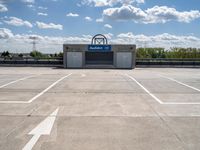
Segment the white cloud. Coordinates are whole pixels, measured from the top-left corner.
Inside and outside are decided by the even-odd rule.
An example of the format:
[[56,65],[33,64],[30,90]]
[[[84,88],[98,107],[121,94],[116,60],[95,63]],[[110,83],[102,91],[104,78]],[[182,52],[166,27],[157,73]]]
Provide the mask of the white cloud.
[[112,26],[109,24],[105,24],[104,27],[107,28],[112,29]]
[[38,5],[38,9],[47,10],[48,8],[47,7],[39,6]]
[[32,8],[36,7],[35,6],[31,4],[28,4],[27,7]]
[[37,12],[39,13],[36,13],[40,16],[48,16],[48,14],[46,13]]
[[125,20],[132,20],[137,21],[144,20],[147,16],[147,14],[139,8],[137,8],[131,5],[127,5],[129,6],[123,6],[119,8],[109,8],[104,10],[103,13],[103,17],[107,19],[116,20],[120,20],[118,21]]
[[8,9],[4,4],[0,4],[0,12],[4,12],[8,11]]
[[39,22],[37,21],[36,23],[38,27],[38,28],[43,29],[54,29],[63,30],[63,26],[59,24],[49,23],[49,24],[41,22]]
[[35,0],[21,0],[22,2],[29,3],[35,3]]
[[82,0],[81,3],[83,5],[88,5],[97,7],[112,6],[119,4],[127,5],[129,4],[136,3],[140,4],[138,3],[143,3],[146,1],[142,0]]
[[180,22],[185,22],[187,23],[193,21],[195,19],[199,18],[200,16],[200,12],[196,10],[195,12],[195,10],[187,11],[180,12],[178,11],[174,8],[170,8],[166,6],[153,6],[155,7],[146,10],[146,12],[149,16],[153,17],[149,20],[147,18],[147,22],[149,21],[151,23],[155,23],[159,22],[164,23],[172,20],[176,20]]
[[104,19],[114,20],[118,21],[122,21],[131,20],[135,22],[136,23],[146,23],[144,24],[153,23],[165,23],[171,21],[175,21],[188,23],[196,19],[200,18],[200,13],[198,10],[184,11],[182,12],[178,11],[174,8],[170,8],[166,6],[155,6],[146,10],[143,10],[140,8],[135,7],[131,5],[122,5],[124,6],[113,8],[104,9],[103,14]]
[[[43,36],[35,34],[13,34],[11,30],[4,28],[0,28],[0,39],[1,51],[8,50],[12,52],[16,52],[16,47],[19,53],[20,52],[29,52],[32,50],[32,46],[30,37],[35,36],[33,37],[37,37],[37,46],[36,44],[37,50],[38,50],[45,53],[52,53],[60,51],[62,51],[62,47],[63,43],[75,44],[89,44],[91,41],[92,36],[90,35],[74,36],[68,36],[64,37],[58,36],[57,37],[51,36]],[[162,47],[166,48],[173,47],[193,47],[200,48],[200,38],[198,37],[193,36],[189,35],[189,36],[184,35],[180,36],[167,33],[166,33],[150,36],[145,35],[141,34],[134,35],[131,31],[127,33],[122,33],[115,36],[111,33],[104,34],[109,40],[108,42],[112,44],[135,44],[136,42],[137,47],[145,47],[143,46],[152,47]]]
[[80,14],[73,13],[69,13],[65,16],[70,17],[78,17],[79,15]]
[[81,35],[85,38],[90,39],[92,39],[93,36],[89,35],[82,34],[84,35]]
[[4,28],[0,28],[0,39],[7,39],[13,37],[13,32],[12,34],[11,30]]
[[103,18],[99,18],[95,20],[97,21],[95,22],[103,22]]
[[135,44],[139,46],[138,47],[142,46],[143,48],[144,46],[151,47],[162,47],[166,48],[175,47],[195,47],[200,48],[200,38],[193,36],[180,36],[174,35],[167,33],[151,36],[143,35],[144,34],[135,35],[131,32],[127,32],[129,33],[122,33],[116,36],[118,37],[112,42],[117,43],[126,43],[128,44],[133,43],[137,43]]
[[145,3],[145,0],[135,0],[135,2],[140,3]]
[[32,46],[30,37],[37,37],[37,42],[36,46],[37,50],[38,50],[44,53],[53,53],[58,52],[63,50],[63,43],[76,43],[87,44],[91,42],[91,37],[93,36],[77,36],[59,37],[47,36],[43,36],[35,34],[23,34],[9,35],[4,33],[6,30],[2,32],[1,28],[0,31],[0,38],[4,38],[0,40],[1,49],[0,50],[3,51],[8,50],[11,52],[16,52],[16,47],[19,53],[23,52],[27,53],[31,51],[32,50]]
[[131,37],[131,40],[134,36],[132,32],[127,32],[129,33],[122,33],[116,36],[119,38],[129,38],[130,39]]
[[15,17],[9,17],[9,20],[5,20],[4,22],[10,25],[17,26],[25,26],[30,28],[34,27],[33,26],[29,21],[23,20],[19,18]]
[[35,11],[38,10],[39,11],[44,10],[42,11],[49,9],[47,7],[39,6],[37,6],[33,3],[28,3],[25,5]]
[[113,35],[114,36],[112,33],[106,33],[108,34],[104,34],[107,39],[112,40]]
[[92,18],[87,16],[84,18],[86,21],[92,21]]

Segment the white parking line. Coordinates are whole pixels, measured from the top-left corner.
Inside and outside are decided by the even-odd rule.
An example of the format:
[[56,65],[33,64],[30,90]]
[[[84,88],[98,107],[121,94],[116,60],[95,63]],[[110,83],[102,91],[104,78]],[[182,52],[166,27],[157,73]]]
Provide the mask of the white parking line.
[[158,99],[160,98],[158,98],[154,95],[142,85],[134,78],[131,76],[127,74],[125,74],[125,75],[134,81],[145,91],[153,98],[159,103],[162,104],[164,103],[160,100]]
[[143,89],[153,98],[160,104],[165,105],[200,105],[200,102],[164,102],[162,101],[154,95],[142,85],[134,78],[131,76],[127,74],[125,74],[125,75],[134,81]]
[[22,150],[32,150],[32,149],[39,139],[41,135],[50,135],[51,131],[55,121],[59,108],[58,108],[44,120],[36,127],[30,132],[29,131],[29,135],[33,135],[33,136],[30,141],[26,144]]
[[158,75],[164,78],[168,79],[177,83],[190,88],[199,92],[200,92],[200,89],[196,88],[181,82],[169,77],[167,77],[163,75]]
[[26,77],[13,81],[6,84],[0,86],[0,88],[3,88],[7,86],[18,82],[21,81],[34,77],[36,76],[29,76],[27,77]]
[[41,92],[32,98],[28,101],[0,101],[0,103],[5,104],[27,104],[32,102],[45,93],[57,84],[61,81],[70,76],[70,75],[73,73],[69,74],[61,78],[52,84]]
[[163,102],[164,105],[200,105],[200,103],[198,102]]

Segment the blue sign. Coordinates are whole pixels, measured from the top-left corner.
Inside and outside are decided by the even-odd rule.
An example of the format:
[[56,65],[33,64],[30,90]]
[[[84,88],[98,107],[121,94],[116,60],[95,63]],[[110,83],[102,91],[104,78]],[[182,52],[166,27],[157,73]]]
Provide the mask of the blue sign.
[[106,52],[111,51],[111,45],[88,45],[88,51],[101,52]]

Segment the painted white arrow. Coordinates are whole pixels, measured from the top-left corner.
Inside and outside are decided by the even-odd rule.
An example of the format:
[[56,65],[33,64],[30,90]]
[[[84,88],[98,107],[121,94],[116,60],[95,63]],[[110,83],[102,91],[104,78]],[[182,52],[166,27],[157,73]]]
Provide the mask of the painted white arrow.
[[33,136],[30,141],[26,144],[22,150],[32,150],[32,149],[36,143],[39,139],[41,135],[50,135],[51,131],[55,121],[57,113],[58,113],[59,108],[58,108],[44,120],[36,127],[30,132],[27,134],[32,135],[33,135]]

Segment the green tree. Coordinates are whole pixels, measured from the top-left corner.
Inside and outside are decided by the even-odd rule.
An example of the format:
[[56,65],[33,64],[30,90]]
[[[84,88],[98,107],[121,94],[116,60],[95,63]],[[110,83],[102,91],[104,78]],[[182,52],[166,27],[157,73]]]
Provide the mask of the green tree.
[[63,52],[60,52],[58,55],[58,57],[63,57]]
[[30,56],[34,58],[43,58],[44,57],[42,53],[38,51],[32,51],[31,53],[30,51]]
[[23,58],[23,54],[21,52],[18,56],[18,57]]
[[179,48],[175,47],[173,48],[168,49],[170,50],[166,50],[163,48],[138,48],[137,51],[137,58],[181,58],[179,59],[184,58],[200,58],[200,49],[194,48]]
[[55,52],[54,57],[58,57],[58,54],[56,53]]
[[8,52],[10,51],[4,51],[1,55],[1,57],[5,57],[3,58],[7,57],[11,57],[10,53]]
[[166,57],[164,48],[138,48],[137,51],[137,58],[165,58]]

